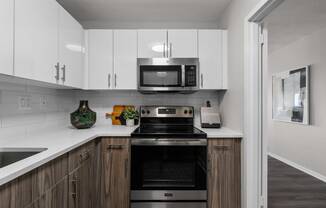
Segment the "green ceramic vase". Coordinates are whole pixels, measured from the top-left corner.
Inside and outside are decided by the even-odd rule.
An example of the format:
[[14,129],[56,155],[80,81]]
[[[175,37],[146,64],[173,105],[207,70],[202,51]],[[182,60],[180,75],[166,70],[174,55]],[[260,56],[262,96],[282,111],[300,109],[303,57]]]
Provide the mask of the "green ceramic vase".
[[71,123],[75,128],[80,129],[85,129],[90,128],[95,124],[96,120],[96,112],[94,112],[90,109],[88,105],[88,101],[84,100],[83,99],[80,103],[79,108],[74,112],[70,114]]

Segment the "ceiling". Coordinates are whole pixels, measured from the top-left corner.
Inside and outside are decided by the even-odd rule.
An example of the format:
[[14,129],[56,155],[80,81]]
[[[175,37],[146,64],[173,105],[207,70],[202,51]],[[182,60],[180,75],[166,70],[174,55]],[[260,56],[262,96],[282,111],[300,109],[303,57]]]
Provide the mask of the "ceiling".
[[276,50],[294,42],[307,36],[313,33],[326,28],[326,0],[286,0],[264,20],[264,24],[268,27],[268,42],[269,52],[271,53]]
[[60,4],[72,14],[76,19],[82,23],[85,28],[121,28],[125,27],[132,28],[148,27],[151,28],[155,27],[159,28],[170,27],[192,27],[197,28],[217,25],[217,21],[222,12],[226,9],[231,0],[57,0]]

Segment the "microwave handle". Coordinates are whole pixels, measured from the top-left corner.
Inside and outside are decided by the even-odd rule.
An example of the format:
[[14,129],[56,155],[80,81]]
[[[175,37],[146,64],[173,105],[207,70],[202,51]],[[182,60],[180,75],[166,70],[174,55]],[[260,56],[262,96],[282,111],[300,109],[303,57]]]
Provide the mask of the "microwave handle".
[[182,77],[182,81],[181,86],[184,87],[185,87],[186,72],[185,71],[185,65],[181,65]]

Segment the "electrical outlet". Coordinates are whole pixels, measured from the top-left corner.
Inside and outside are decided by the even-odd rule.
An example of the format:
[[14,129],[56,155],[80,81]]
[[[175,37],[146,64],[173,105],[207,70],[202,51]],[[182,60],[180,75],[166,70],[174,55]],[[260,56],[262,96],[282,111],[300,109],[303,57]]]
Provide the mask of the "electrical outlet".
[[19,110],[31,110],[31,96],[21,96],[18,98],[18,102]]
[[40,108],[42,109],[46,108],[46,107],[48,104],[48,100],[46,96],[41,96],[40,99]]

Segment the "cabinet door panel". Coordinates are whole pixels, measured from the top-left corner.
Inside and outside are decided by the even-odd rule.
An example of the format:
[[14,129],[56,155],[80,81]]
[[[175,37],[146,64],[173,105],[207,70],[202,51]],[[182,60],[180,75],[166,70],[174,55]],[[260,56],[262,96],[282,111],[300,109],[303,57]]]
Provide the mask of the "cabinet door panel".
[[210,139],[208,142],[208,157],[209,161],[208,186],[208,208],[240,208],[241,204],[241,173],[240,144],[240,139]]
[[130,153],[130,148],[129,139],[124,139],[113,138],[109,139],[102,139],[102,157],[103,161],[102,166],[103,185],[104,203],[103,203],[105,208],[113,208],[117,207],[122,208],[129,208],[129,204],[130,174],[129,172],[130,168],[130,161],[129,157]]
[[116,89],[137,89],[137,30],[115,30],[114,33],[114,84]]
[[60,82],[68,86],[79,88],[82,88],[83,84],[83,63],[84,53],[83,38],[84,34],[82,26],[67,12],[64,8],[60,7],[60,18],[59,23],[60,21],[59,34],[59,58],[61,66],[61,70],[65,69],[65,81],[63,81],[63,70],[61,73]]
[[201,80],[200,85],[201,89],[222,89],[223,70],[222,57],[222,31],[218,30],[198,30],[198,41],[200,66]]
[[167,42],[167,31],[165,30],[138,30],[138,57],[141,58],[160,58],[165,57],[167,50],[166,52]]
[[194,58],[198,57],[197,35],[197,30],[170,30],[168,31],[169,57],[178,58]]
[[96,187],[96,181],[95,174],[97,170],[96,168],[95,151],[95,142],[91,142],[82,146],[77,149],[72,151],[69,155],[69,168],[70,172],[69,177],[69,208],[76,208],[74,207],[83,208],[96,208],[96,197],[98,193],[95,189]]
[[113,87],[113,81],[112,83],[113,77],[113,30],[89,30],[88,33],[88,79],[89,89],[109,89]]
[[0,41],[0,73],[9,75],[13,75],[13,51],[14,43],[13,45],[14,31],[14,1],[12,0],[2,0],[1,2],[0,13],[0,26],[1,24],[0,31],[1,36]]
[[21,77],[51,83],[56,83],[55,74],[56,76],[56,71],[55,66],[58,61],[58,31],[59,7],[56,1],[52,0],[16,0],[15,3],[15,75]]
[[68,208],[68,179],[66,175],[56,186],[49,190],[43,195],[28,206],[25,208]]

